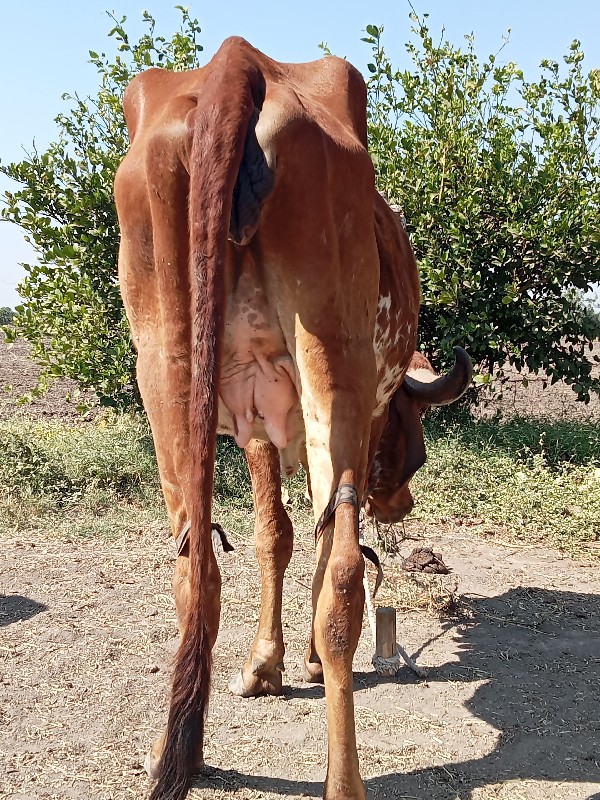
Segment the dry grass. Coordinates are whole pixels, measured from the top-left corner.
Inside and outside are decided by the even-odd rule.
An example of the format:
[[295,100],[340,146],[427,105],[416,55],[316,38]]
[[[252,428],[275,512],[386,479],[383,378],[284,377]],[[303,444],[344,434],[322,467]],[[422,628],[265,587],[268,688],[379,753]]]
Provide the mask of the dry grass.
[[460,600],[458,593],[458,580],[453,575],[431,575],[416,573],[409,573],[402,570],[400,565],[394,565],[393,569],[387,561],[385,578],[376,597],[376,605],[394,607],[400,611],[408,613],[412,612],[440,616],[453,616],[459,612]]
[[[399,638],[429,671],[428,681],[420,681],[403,668],[397,681],[376,679],[371,667],[372,646],[366,624],[355,659],[355,704],[359,756],[370,794],[376,800],[426,796],[436,800],[509,798],[508,784],[527,800],[579,800],[586,785],[598,791],[592,762],[573,761],[577,784],[546,779],[543,774],[553,762],[549,757],[528,777],[516,780],[516,767],[504,766],[501,780],[496,765],[511,756],[511,716],[527,696],[533,696],[536,718],[517,722],[516,731],[526,724],[553,742],[557,726],[579,741],[587,730],[580,699],[586,696],[586,716],[594,717],[598,702],[590,687],[596,679],[600,653],[563,653],[574,646],[573,632],[583,625],[588,652],[600,617],[595,594],[564,596],[560,591],[505,589],[525,580],[521,572],[484,572],[493,582],[480,590],[507,596],[492,606],[469,598],[470,615],[449,616],[459,575],[462,581],[485,559],[474,543],[465,543],[474,560],[470,567],[458,559],[451,536],[436,544],[455,573],[447,577],[404,574],[397,558],[385,562],[386,579],[377,602],[399,607]],[[66,540],[51,533],[2,534],[3,562],[0,589],[4,594],[0,673],[6,698],[0,732],[0,797],[20,800],[145,798],[149,784],[140,766],[149,743],[165,721],[170,662],[176,646],[176,626],[170,587],[174,553],[164,527],[149,528],[110,540],[95,538]],[[212,700],[208,717],[206,759],[214,767],[198,780],[189,798],[267,800],[320,796],[326,763],[326,718],[323,688],[302,683],[302,657],[308,638],[314,547],[310,530],[297,528],[296,547],[285,581],[283,620],[287,651],[284,696],[247,701],[229,695],[226,682],[245,659],[254,633],[259,604],[258,570],[250,542],[251,517],[238,516],[239,530],[230,531],[235,553],[218,555],[224,580],[222,626],[216,650]],[[584,573],[565,559],[562,566],[572,583],[581,583]],[[542,568],[531,553],[527,564],[538,586]],[[515,669],[520,651],[527,659],[522,677]],[[494,564],[504,566],[503,551],[494,553]],[[502,748],[497,729],[507,730]],[[568,683],[554,689],[561,675]]]

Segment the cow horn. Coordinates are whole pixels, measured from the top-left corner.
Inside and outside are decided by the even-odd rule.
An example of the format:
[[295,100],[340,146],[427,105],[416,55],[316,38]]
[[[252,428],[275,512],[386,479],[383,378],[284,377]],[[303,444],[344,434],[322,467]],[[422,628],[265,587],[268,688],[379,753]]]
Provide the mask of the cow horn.
[[470,357],[462,347],[454,346],[453,350],[455,357],[455,363],[448,374],[434,378],[431,382],[424,382],[416,379],[407,374],[403,384],[408,394],[424,405],[444,406],[457,400],[465,393],[472,379],[472,365]]

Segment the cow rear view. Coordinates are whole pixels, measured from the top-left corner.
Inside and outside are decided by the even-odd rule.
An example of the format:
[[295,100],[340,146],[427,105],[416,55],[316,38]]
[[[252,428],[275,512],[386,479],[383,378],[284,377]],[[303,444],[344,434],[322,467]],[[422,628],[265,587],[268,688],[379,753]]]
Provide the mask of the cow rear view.
[[[240,39],[228,39],[205,68],[184,73],[150,70],[134,80],[127,91],[124,104],[132,145],[116,176],[115,193],[121,231],[119,271],[122,293],[137,352],[138,383],[153,432],[164,496],[174,537],[189,529],[181,547],[173,581],[182,637],[175,665],[167,731],[154,746],[151,767],[157,778],[151,800],[182,800],[202,759],[204,722],[210,685],[211,652],[218,631],[220,608],[220,574],[211,546],[211,506],[216,432],[232,432],[239,444],[296,452],[305,441],[317,532],[317,567],[314,580],[312,641],[321,663],[326,690],[329,745],[324,796],[330,800],[364,798],[354,731],[352,660],[360,633],[364,598],[362,585],[363,563],[358,543],[358,512],[366,481],[378,376],[373,341],[379,284],[379,260],[374,228],[374,173],[366,147],[366,90],[361,75],[346,62],[333,58],[302,65],[277,64]],[[408,353],[414,350],[415,321],[413,339],[402,343]],[[270,674],[274,664],[256,665]]]

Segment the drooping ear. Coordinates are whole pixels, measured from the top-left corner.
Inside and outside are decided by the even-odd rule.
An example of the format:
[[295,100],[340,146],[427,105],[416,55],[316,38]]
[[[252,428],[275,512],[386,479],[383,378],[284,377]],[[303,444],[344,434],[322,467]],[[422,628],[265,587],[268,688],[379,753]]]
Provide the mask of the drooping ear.
[[401,478],[397,485],[401,486],[408,482],[417,471],[426,462],[426,454],[419,402],[409,395],[402,384],[395,394],[393,400],[397,412],[399,416],[402,433],[405,443],[405,453],[404,466]]

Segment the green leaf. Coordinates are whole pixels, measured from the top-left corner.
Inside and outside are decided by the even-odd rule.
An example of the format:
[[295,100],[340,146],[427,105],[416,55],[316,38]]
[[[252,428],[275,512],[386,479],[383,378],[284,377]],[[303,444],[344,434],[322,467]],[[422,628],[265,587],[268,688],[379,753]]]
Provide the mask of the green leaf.
[[544,60],[539,77],[525,82],[517,65],[493,57],[481,62],[472,36],[466,53],[451,41],[433,39],[423,16],[411,12],[412,34],[405,50],[411,65],[398,71],[386,53],[382,35],[374,37],[368,101],[369,143],[379,186],[402,207],[421,273],[422,300],[419,326],[421,342],[432,352],[467,340],[476,365],[497,369],[518,353],[520,365],[568,380],[580,397],[600,389],[600,379],[592,374],[583,349],[600,336],[599,310],[584,314],[583,290],[600,282],[600,164],[597,154],[600,125],[600,70],[584,75],[580,67],[581,47],[576,43],[561,66],[556,59]]

